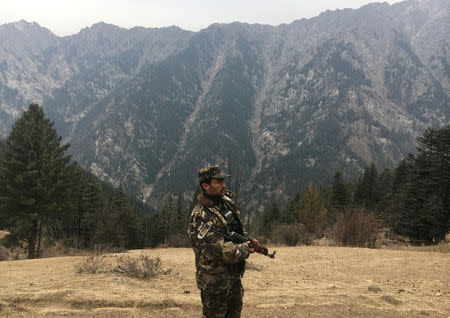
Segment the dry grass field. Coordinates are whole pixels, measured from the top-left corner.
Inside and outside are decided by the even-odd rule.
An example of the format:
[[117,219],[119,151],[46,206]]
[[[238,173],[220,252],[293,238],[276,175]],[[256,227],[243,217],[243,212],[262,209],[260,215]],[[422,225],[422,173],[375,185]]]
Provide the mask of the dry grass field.
[[[259,255],[251,255],[243,283],[245,290],[243,317],[433,317],[450,317],[450,253],[414,250],[397,250],[313,246],[309,247],[279,247],[275,260]],[[195,285],[193,251],[186,248],[164,248],[144,251],[155,257],[159,257],[165,269],[170,269],[169,273],[147,280],[126,277],[118,273],[80,274],[75,270],[76,265],[85,261],[86,257],[60,257],[43,259],[0,262],[0,317],[201,317],[201,306],[199,293]],[[370,285],[377,285],[382,290],[377,292],[367,290]],[[113,262],[117,255],[105,255],[104,260]],[[138,255],[143,251],[129,251],[127,255]]]

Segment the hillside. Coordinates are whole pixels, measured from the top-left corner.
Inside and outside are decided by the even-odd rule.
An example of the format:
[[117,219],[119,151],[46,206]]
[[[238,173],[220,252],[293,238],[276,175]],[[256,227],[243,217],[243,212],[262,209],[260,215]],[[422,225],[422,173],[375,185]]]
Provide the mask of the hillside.
[[[252,255],[243,282],[245,290],[243,318],[284,317],[422,317],[447,318],[450,311],[450,269],[448,265],[448,253],[426,251],[384,250],[317,246],[313,247],[278,247],[277,257],[273,260],[260,255]],[[82,317],[192,317],[198,317],[201,312],[200,296],[195,284],[194,256],[191,249],[156,249],[144,251],[155,257],[160,257],[164,268],[171,272],[149,281],[126,277],[118,274],[106,273],[93,275],[76,273],[75,265],[83,261],[86,257],[63,257],[22,261],[0,262],[1,283],[0,288],[0,316],[5,317],[48,317],[59,316]],[[382,289],[378,292],[372,292],[367,289],[372,284]],[[104,259],[111,261],[118,255],[109,255]],[[130,251],[128,255],[136,255],[142,251]]]
[[81,164],[99,177],[154,205],[167,193],[190,195],[196,184],[196,169],[214,163],[224,166],[229,157],[243,179],[241,196],[255,208],[261,207],[265,200],[294,195],[311,183],[320,184],[329,182],[336,170],[353,177],[373,161],[381,168],[394,167],[402,156],[414,150],[414,140],[427,127],[440,128],[450,123],[450,50],[448,40],[450,29],[450,3],[446,0],[408,0],[397,4],[373,3],[356,10],[347,9],[325,12],[316,17],[276,26],[240,23],[214,24],[198,32],[185,31],[175,27],[156,29],[134,28],[128,30],[104,23],[98,23],[72,36],[60,38],[38,24],[22,21],[0,26],[0,133],[6,136],[14,120],[31,100],[42,103],[66,141],[72,145],[70,150]]

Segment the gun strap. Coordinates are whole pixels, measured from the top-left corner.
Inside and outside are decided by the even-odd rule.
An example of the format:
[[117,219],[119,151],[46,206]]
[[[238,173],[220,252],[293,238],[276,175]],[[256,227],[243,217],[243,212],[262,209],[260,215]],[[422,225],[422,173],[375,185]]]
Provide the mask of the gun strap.
[[231,202],[227,200],[224,200],[224,204],[233,212],[235,219],[238,225],[238,229],[237,229],[239,233],[237,234],[244,234],[244,229],[241,220],[239,219],[237,209],[235,205]]
[[207,206],[203,205],[203,210],[205,211],[214,217],[218,218],[224,225],[227,231],[228,233],[229,231],[229,227],[226,221],[220,213],[215,213],[208,208]]
[[229,240],[231,240],[231,236],[227,234],[221,232],[217,230],[213,227],[212,226],[208,229],[211,231],[217,234],[221,235],[225,238]]

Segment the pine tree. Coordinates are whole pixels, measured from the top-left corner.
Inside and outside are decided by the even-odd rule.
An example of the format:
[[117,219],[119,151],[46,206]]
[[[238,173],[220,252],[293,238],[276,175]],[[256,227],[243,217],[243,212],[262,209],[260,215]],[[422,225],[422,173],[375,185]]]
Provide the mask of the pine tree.
[[281,211],[279,205],[277,201],[272,201],[264,210],[262,214],[262,218],[261,227],[259,232],[267,238],[270,237],[271,234],[276,225],[280,223],[281,215]]
[[39,257],[43,236],[49,226],[54,222],[61,218],[63,211],[73,210],[73,199],[70,195],[74,185],[75,163],[71,163],[71,156],[65,154],[69,146],[68,144],[61,145],[61,139],[53,127],[54,123],[45,117],[44,110],[38,104],[32,104],[15,123],[7,140],[4,155],[0,163],[0,212],[7,223],[9,228],[12,242],[26,241],[27,245],[29,258]]
[[414,164],[415,159],[413,155],[410,153],[405,156],[404,160],[401,160],[397,167],[394,171],[394,174],[392,182],[392,188],[396,193],[400,192],[404,192],[405,190],[411,182],[412,172]]
[[431,243],[436,243],[443,239],[446,233],[450,228],[450,126],[439,130],[427,129],[422,136],[417,139],[418,145],[417,147],[418,155],[413,161],[412,169],[409,170],[410,175],[400,219],[401,233],[417,239]]
[[142,220],[143,240],[144,246],[149,247],[153,247],[161,243],[162,241],[160,236],[158,232],[158,215],[155,211],[154,213],[150,213],[144,216]]
[[282,210],[281,217],[281,222],[283,223],[290,224],[299,222],[299,211],[301,207],[302,204],[301,199],[301,194],[297,193],[292,200],[291,200],[287,203],[285,208]]
[[373,162],[370,166],[365,169],[362,179],[358,182],[356,191],[355,196],[355,201],[361,205],[365,207],[370,209],[375,207],[379,200],[380,193],[379,195],[378,175],[376,167]]
[[87,247],[92,245],[97,225],[98,219],[96,216],[97,212],[102,208],[104,202],[102,188],[100,184],[94,176],[90,174],[80,186],[79,196],[77,208],[77,217],[78,229],[77,234],[82,246]]
[[381,199],[392,192],[393,174],[391,170],[386,168],[380,175],[378,179],[378,198]]
[[[5,216],[0,212],[0,230],[2,230],[6,229],[7,226]],[[4,156],[5,155],[3,155],[6,144],[4,140],[0,139],[0,162],[1,162]]]
[[321,198],[320,192],[315,186],[311,186],[302,194],[303,203],[303,207],[300,211],[300,218],[301,222],[305,227],[308,232],[313,236],[317,236],[321,234],[324,229],[326,225],[326,219],[327,211],[323,202]]
[[408,154],[398,165],[392,174],[391,189],[391,193],[385,194],[383,198],[376,208],[376,215],[382,219],[386,225],[396,233],[405,234],[404,222],[402,222],[403,214],[408,211],[405,205],[409,190],[411,187],[411,180],[414,169],[414,162],[415,158],[412,154]]
[[167,244],[170,235],[173,228],[171,220],[173,220],[174,210],[175,203],[172,195],[168,194],[164,197],[164,202],[160,209],[157,211],[151,219],[151,225],[150,223],[151,231],[151,237],[152,245]]
[[379,197],[380,199],[376,205],[375,214],[378,218],[382,220],[389,226],[389,223],[394,220],[389,216],[393,213],[392,207],[394,203],[393,198],[392,190],[393,176],[393,172],[389,169],[385,169],[379,177],[378,181],[379,187]]
[[124,192],[123,188],[119,188],[111,197],[110,212],[112,217],[115,221],[111,229],[114,240],[114,245],[129,248],[138,248],[142,247],[142,234],[141,223],[137,216],[137,212]]
[[334,210],[339,211],[343,211],[345,207],[351,202],[350,195],[341,173],[339,171],[334,175],[334,179],[332,184],[331,195],[331,204]]
[[185,236],[186,234],[186,229],[188,225],[188,220],[184,202],[182,194],[179,194],[175,205],[174,211],[173,230],[173,234],[181,235]]

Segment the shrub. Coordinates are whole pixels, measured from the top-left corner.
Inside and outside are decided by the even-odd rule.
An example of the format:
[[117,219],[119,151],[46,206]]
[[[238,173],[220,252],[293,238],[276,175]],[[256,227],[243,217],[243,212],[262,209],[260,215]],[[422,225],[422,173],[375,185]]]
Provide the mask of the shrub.
[[296,223],[292,224],[281,224],[276,226],[272,232],[272,236],[274,243],[285,244],[289,246],[294,246],[300,243],[304,243],[307,241],[307,237],[306,230],[303,224]]
[[328,232],[328,237],[336,244],[346,246],[352,246],[372,248],[377,248],[379,235],[382,230],[382,224],[377,220],[373,214],[365,212],[363,209],[355,209],[347,211],[345,213],[337,215],[335,223]]
[[0,261],[5,261],[10,259],[11,255],[11,254],[10,250],[2,245],[0,245]]
[[170,272],[170,270],[163,270],[160,257],[152,258],[147,253],[143,253],[136,257],[130,256],[125,256],[119,257],[117,261],[117,265],[114,270],[115,272],[123,273],[128,276],[138,278],[144,279],[148,279],[153,278],[160,274],[166,274]]
[[80,263],[76,265],[76,269],[78,273],[87,273],[94,274],[107,272],[107,265],[104,259],[104,255],[94,255],[96,256],[92,256],[88,257],[85,261]]
[[86,273],[93,274],[114,272],[137,278],[146,279],[153,278],[160,274],[167,274],[171,271],[162,269],[162,263],[159,257],[151,258],[147,253],[143,253],[137,256],[119,256],[115,255],[111,257],[116,260],[115,264],[106,262],[106,256],[102,255],[90,256],[83,262],[76,265],[76,269],[78,273]]

